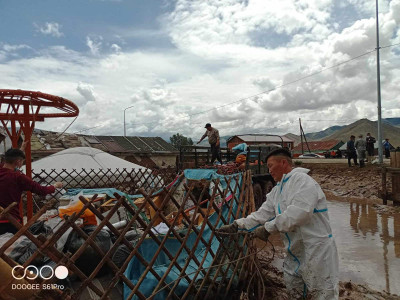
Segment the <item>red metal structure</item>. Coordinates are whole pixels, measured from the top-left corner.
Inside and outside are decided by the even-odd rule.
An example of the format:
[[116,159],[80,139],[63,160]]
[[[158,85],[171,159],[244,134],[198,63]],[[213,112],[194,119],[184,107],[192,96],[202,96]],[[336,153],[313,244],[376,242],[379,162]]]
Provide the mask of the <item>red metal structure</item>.
[[[18,142],[22,132],[26,139],[30,140],[35,124],[35,122],[42,122],[47,118],[72,117],[78,116],[79,110],[77,106],[71,101],[64,98],[44,93],[22,90],[12,90],[0,89],[0,120],[3,126],[12,142],[12,147],[18,147]],[[31,159],[31,145],[28,143],[25,150],[26,158],[26,175],[32,178]],[[32,217],[33,213],[32,193],[28,192],[27,199],[27,216],[28,220]],[[19,127],[17,130],[17,121]]]

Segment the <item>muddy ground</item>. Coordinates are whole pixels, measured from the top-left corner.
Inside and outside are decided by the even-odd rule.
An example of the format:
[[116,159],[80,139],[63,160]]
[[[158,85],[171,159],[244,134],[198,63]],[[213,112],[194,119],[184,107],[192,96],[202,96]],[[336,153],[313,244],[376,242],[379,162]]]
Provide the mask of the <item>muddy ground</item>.
[[[382,204],[382,199],[379,198],[379,191],[382,185],[381,166],[367,164],[365,168],[354,167],[348,167],[346,163],[321,164],[317,163],[303,163],[298,167],[304,167],[311,170],[310,175],[320,184],[326,195],[328,200],[343,201],[348,201],[351,199],[357,199],[372,204],[375,210],[391,214],[396,214],[400,213],[400,207],[393,207],[391,200],[388,206]],[[268,279],[270,284],[266,293],[266,299],[289,299],[285,291],[282,270],[282,262],[286,252],[280,239],[279,235],[272,235],[271,240],[275,247],[273,251],[271,245],[258,244],[258,249],[263,248],[258,254],[263,271]],[[356,284],[350,281],[346,282],[340,281],[340,299],[400,299],[400,295],[390,294],[385,291],[377,291],[370,288],[366,285]],[[391,190],[390,175],[388,181],[389,192]],[[267,263],[270,259],[274,255],[274,262]]]

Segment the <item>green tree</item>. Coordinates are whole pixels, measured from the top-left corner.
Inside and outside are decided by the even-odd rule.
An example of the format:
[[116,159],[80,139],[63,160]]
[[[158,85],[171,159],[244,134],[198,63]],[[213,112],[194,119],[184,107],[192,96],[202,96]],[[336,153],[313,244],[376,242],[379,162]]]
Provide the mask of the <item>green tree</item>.
[[193,144],[193,142],[191,138],[188,138],[178,133],[173,135],[170,138],[170,142],[174,147],[178,149],[182,146],[194,145]]

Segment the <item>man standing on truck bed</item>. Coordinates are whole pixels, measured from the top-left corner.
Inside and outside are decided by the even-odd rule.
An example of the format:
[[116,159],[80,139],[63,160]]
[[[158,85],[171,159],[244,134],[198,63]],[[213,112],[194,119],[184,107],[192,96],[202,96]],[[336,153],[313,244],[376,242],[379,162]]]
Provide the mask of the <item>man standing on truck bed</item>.
[[222,166],[222,160],[220,154],[220,142],[219,131],[215,128],[213,128],[209,122],[205,126],[206,130],[207,129],[205,133],[201,138],[197,144],[198,144],[206,137],[208,137],[208,141],[211,147],[212,158],[211,159],[211,164],[213,164],[216,158],[220,163]]

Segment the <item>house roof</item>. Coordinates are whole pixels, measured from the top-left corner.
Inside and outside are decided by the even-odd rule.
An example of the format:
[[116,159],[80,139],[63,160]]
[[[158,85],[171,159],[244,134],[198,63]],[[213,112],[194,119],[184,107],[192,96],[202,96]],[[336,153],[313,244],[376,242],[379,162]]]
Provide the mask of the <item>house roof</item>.
[[86,141],[90,144],[93,144],[93,147],[96,147],[96,140],[98,140],[108,151],[113,152],[173,152],[177,151],[172,145],[168,143],[160,137],[152,137],[124,136],[91,136],[89,139],[85,137]]
[[275,136],[267,135],[249,134],[247,135],[236,135],[231,137],[226,141],[228,142],[235,137],[237,137],[247,143],[250,142],[270,143],[274,143],[289,142],[294,142],[294,141],[284,136]]
[[[309,147],[310,151],[324,151],[331,150],[334,148],[339,148],[343,143],[342,141],[336,140],[330,140],[328,141],[311,141],[306,144],[305,142],[301,143],[292,149],[294,151],[300,151],[302,150],[302,146],[303,144],[303,149],[307,149],[308,150]],[[308,144],[308,148],[307,148],[307,144]]]
[[[65,133],[62,134],[57,132],[47,131],[38,129],[34,129],[31,139],[31,147],[32,151],[60,151],[66,149],[78,147],[87,146],[111,153],[126,153],[130,152],[137,153],[154,153],[177,152],[173,145],[168,143],[160,137],[119,136],[98,136],[80,135]],[[3,135],[0,129],[0,142]]]

